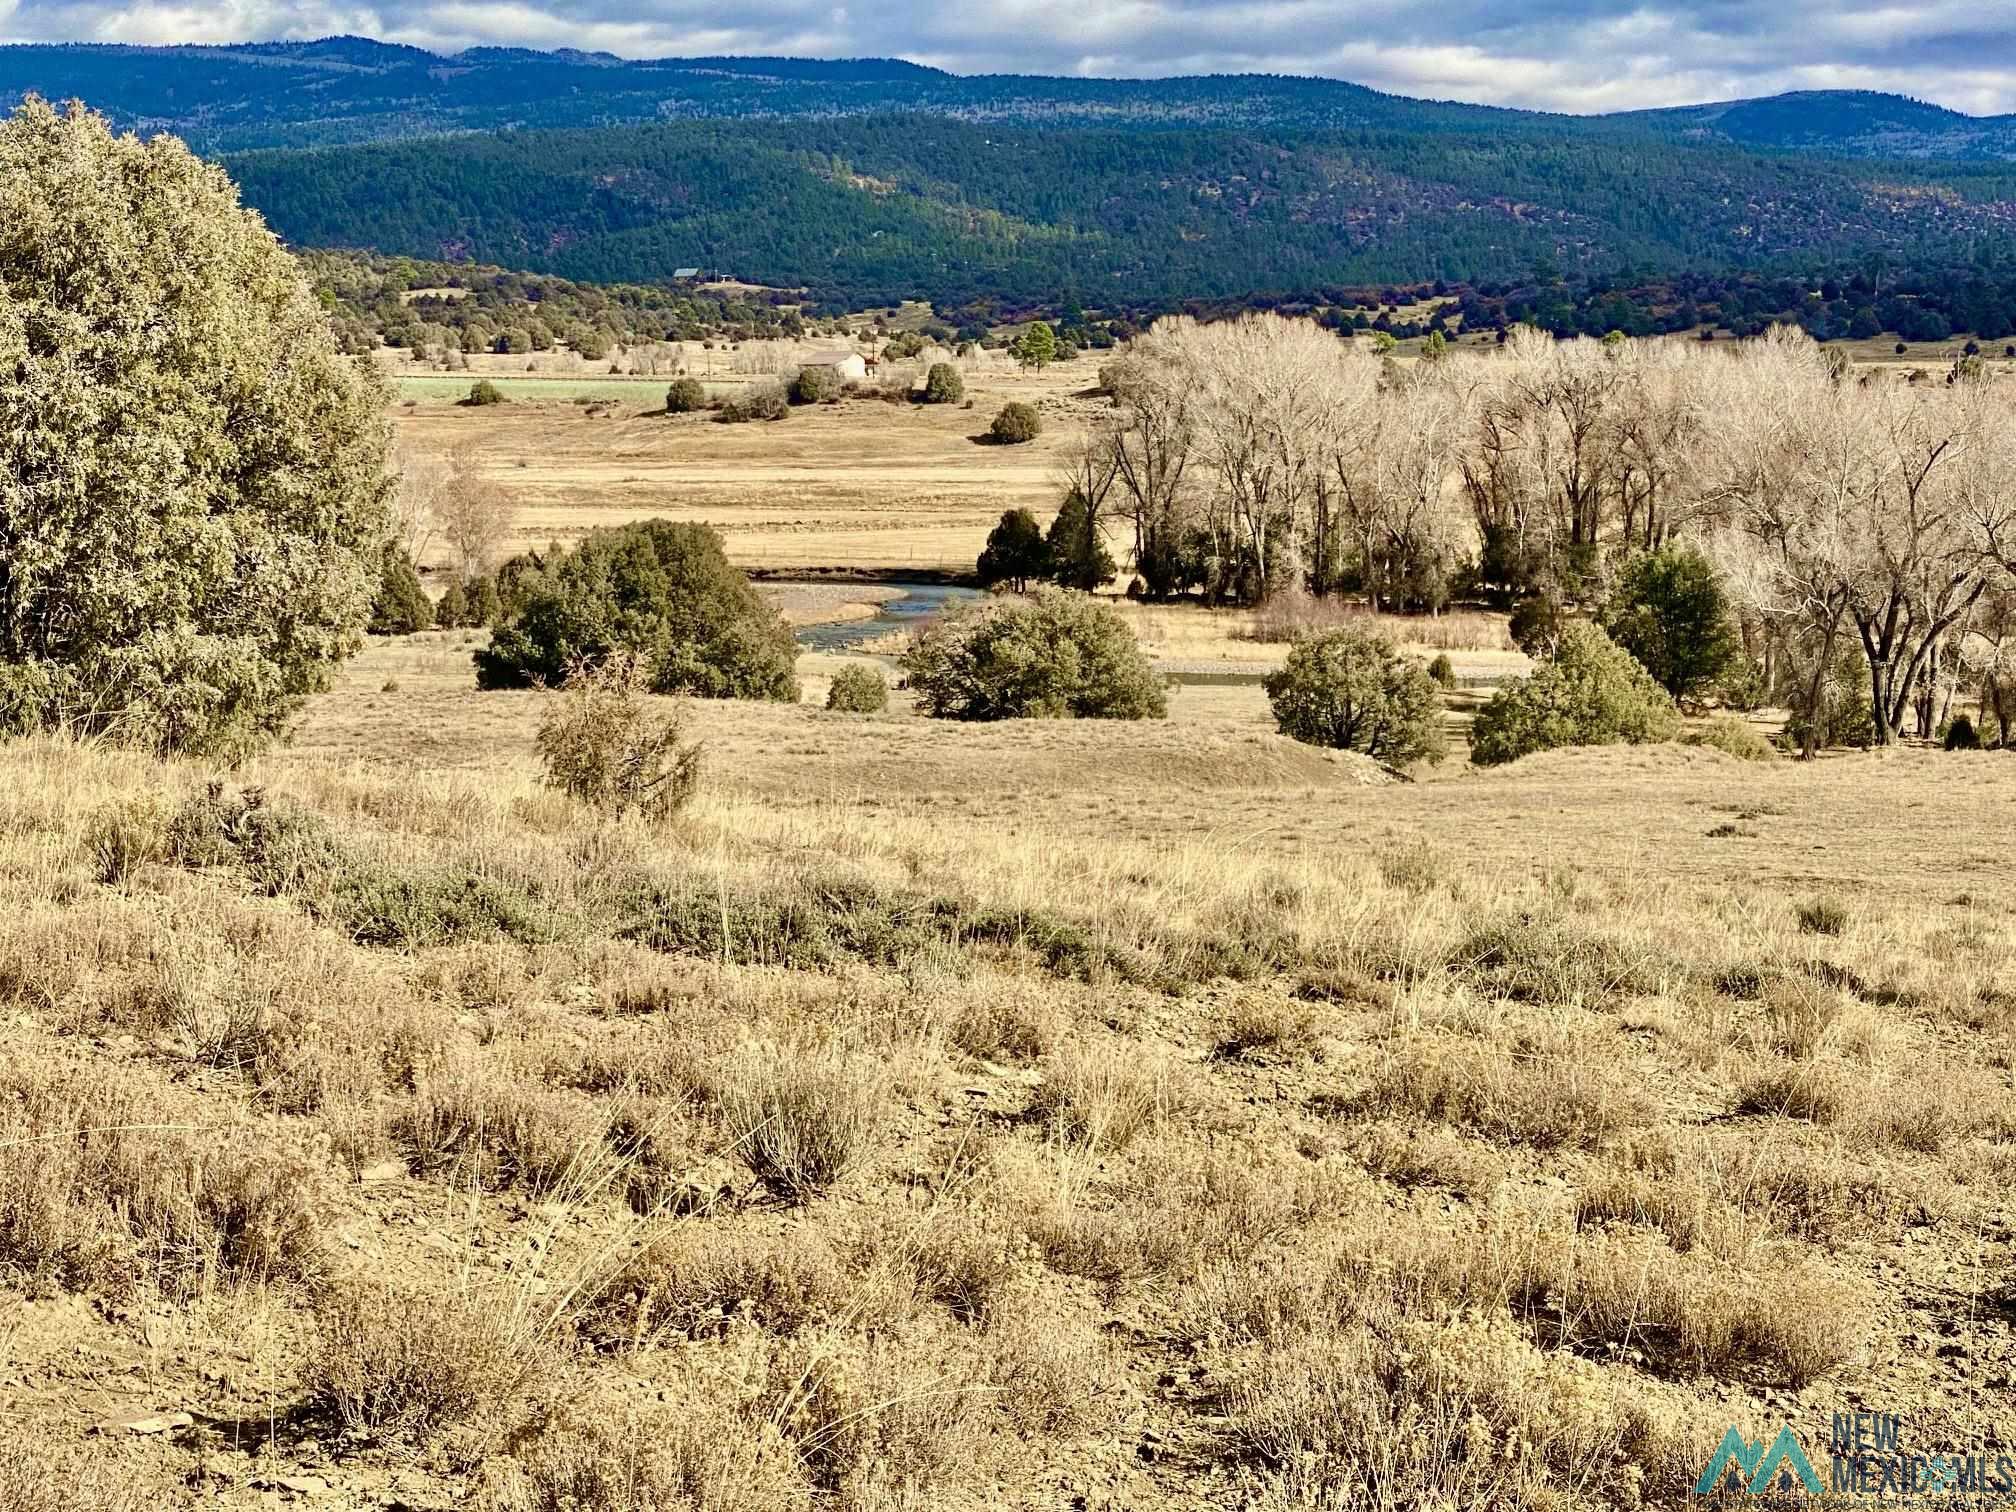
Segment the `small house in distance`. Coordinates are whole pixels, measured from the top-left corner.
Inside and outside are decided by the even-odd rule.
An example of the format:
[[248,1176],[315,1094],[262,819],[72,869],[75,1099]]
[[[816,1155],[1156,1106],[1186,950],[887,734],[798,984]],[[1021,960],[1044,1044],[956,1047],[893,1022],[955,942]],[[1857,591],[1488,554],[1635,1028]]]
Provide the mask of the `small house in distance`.
[[859,382],[865,379],[868,365],[862,355],[851,351],[834,349],[813,352],[800,364],[803,369],[828,369],[843,383]]

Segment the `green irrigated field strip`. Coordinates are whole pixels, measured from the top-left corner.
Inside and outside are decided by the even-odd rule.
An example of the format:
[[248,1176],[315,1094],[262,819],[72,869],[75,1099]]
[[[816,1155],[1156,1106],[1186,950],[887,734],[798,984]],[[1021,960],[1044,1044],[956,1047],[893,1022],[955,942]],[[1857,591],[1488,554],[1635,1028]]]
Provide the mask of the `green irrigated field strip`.
[[[489,377],[489,381],[509,400],[520,402],[590,400],[632,403],[649,407],[660,407],[669,378]],[[400,399],[436,402],[462,400],[476,381],[484,381],[483,376],[441,376],[401,376],[395,380]]]

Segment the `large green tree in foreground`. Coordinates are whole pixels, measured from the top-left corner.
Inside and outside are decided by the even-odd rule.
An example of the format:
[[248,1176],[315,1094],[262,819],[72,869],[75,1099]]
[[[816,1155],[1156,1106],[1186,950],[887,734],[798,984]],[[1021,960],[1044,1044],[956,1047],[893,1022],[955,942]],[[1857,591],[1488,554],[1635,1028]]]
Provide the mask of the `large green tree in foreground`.
[[258,748],[359,642],[376,589],[388,530],[383,395],[375,380],[336,350],[326,314],[309,294],[293,259],[239,201],[229,179],[171,138],[116,137],[99,116],[30,99],[0,129],[0,730],[64,727],[156,748],[232,758]]

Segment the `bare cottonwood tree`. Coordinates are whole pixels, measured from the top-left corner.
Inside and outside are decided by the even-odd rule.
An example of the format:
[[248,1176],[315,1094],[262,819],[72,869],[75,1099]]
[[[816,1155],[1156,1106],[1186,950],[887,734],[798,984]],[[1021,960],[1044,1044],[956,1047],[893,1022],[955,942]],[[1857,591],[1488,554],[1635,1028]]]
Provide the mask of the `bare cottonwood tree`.
[[2002,572],[1992,545],[2002,480],[1991,459],[2007,456],[2009,421],[1977,398],[1956,402],[1945,393],[1921,394],[1898,382],[1838,382],[1815,345],[1798,332],[1776,330],[1735,359],[1720,392],[1712,511],[1721,559],[1731,584],[1760,615],[1795,616],[1817,646],[1812,673],[1815,696],[1839,636],[1852,631],[1866,664],[1875,737],[1880,744],[1894,739],[1915,696],[1940,665],[1942,641]]
[[439,534],[452,552],[457,571],[465,582],[490,571],[509,537],[512,509],[505,492],[482,472],[479,452],[467,443],[450,454],[448,479],[434,507]]
[[394,454],[397,485],[393,498],[393,521],[395,537],[412,561],[420,563],[439,529],[439,510],[453,471],[447,458],[435,451],[403,446]]

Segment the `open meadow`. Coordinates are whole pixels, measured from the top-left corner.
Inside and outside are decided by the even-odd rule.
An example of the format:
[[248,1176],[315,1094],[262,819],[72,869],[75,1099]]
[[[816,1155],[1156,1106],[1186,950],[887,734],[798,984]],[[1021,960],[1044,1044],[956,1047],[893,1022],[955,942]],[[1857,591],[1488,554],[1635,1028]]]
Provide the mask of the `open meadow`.
[[[402,377],[394,429],[402,447],[445,454],[471,447],[483,476],[503,492],[513,509],[510,551],[571,541],[589,529],[649,517],[701,521],[720,529],[732,560],[750,569],[832,568],[969,573],[991,527],[1007,507],[1054,511],[1066,449],[1097,402],[1081,396],[1098,382],[1090,357],[1030,374],[993,353],[966,364],[966,402],[930,406],[869,396],[794,408],[785,420],[725,425],[706,413],[667,416],[663,404],[670,378],[494,377],[508,402],[476,408],[459,404],[482,371],[452,377]],[[1032,403],[1047,422],[1044,435],[1016,447],[986,444],[987,425],[1004,402]],[[773,375],[722,373],[701,378],[710,398],[731,395]]]
[[0,1505],[15,1507],[814,1508],[1628,1507],[1678,1505],[1726,1428],[1792,1422],[1812,1444],[1833,1411],[1899,1411],[1915,1445],[1993,1444],[2016,1350],[2010,1262],[2016,783],[2002,755],[1900,750],[1799,766],[1669,746],[1561,752],[1414,784],[1270,733],[1254,689],[1180,689],[1169,722],[960,724],[736,702],[688,705],[706,759],[701,795],[668,830],[604,822],[541,785],[532,739],[544,695],[470,692],[466,636],[374,641],[283,747],[235,774],[47,741],[0,750],[0,1006],[10,1027],[0,1143],[0,1252],[22,1279],[0,1313]]

